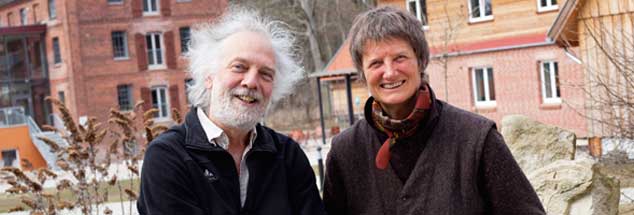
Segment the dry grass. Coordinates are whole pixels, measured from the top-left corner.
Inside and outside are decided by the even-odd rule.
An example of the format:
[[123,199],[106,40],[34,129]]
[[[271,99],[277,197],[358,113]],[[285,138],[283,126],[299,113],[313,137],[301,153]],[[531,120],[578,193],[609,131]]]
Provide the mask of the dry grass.
[[[21,205],[21,197],[25,196],[25,194],[8,194],[0,194],[0,213],[4,213],[8,212],[12,208]],[[128,198],[124,196],[122,200],[119,190],[107,184],[109,182],[100,182],[100,189],[104,189],[109,188],[108,197],[106,202],[115,202],[128,201]],[[128,187],[132,186],[134,190],[139,190],[139,179],[135,179],[133,180],[123,180],[119,181],[124,187]],[[66,190],[61,192],[60,193],[61,199],[68,201],[73,200],[73,195],[71,191]],[[52,194],[56,194],[56,188],[48,188],[43,190],[43,193]]]

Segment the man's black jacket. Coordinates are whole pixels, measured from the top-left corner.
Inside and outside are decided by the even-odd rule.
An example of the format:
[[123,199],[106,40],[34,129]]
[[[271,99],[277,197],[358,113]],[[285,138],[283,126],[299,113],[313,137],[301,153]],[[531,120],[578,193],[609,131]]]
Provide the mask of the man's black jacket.
[[140,214],[261,214],[266,215],[277,214],[326,214],[316,186],[314,173],[305,155],[296,142],[261,125],[256,125],[257,137],[245,158],[249,171],[249,178],[247,196],[243,207],[240,206],[239,178],[231,155],[223,149],[209,143],[197,116],[196,110],[192,109],[183,124],[173,127],[159,136],[149,144],[145,156],[141,176],[140,195],[137,205]]

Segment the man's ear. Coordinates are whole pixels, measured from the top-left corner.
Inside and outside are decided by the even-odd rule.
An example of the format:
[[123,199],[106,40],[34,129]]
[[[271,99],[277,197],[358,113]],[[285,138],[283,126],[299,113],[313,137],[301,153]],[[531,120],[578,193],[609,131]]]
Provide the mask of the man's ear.
[[207,89],[211,89],[211,88],[213,84],[213,78],[214,74],[210,74],[210,76],[209,74],[205,80],[205,86]]

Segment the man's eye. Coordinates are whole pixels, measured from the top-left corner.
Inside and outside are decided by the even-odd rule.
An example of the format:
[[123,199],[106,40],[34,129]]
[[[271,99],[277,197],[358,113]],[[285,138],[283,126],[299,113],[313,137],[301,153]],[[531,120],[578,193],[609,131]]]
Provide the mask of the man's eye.
[[268,72],[262,72],[262,75],[263,79],[270,82],[274,80],[274,75],[272,73]]
[[232,66],[232,70],[236,71],[237,72],[243,71],[247,70],[247,69],[246,65],[242,64],[235,64]]

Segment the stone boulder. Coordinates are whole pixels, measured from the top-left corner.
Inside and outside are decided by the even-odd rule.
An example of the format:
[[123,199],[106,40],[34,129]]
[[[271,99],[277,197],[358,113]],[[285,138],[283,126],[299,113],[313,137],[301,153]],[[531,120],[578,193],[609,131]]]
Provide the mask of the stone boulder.
[[575,134],[560,128],[543,124],[520,115],[514,115],[503,118],[501,132],[514,157],[528,178],[539,197],[548,214],[559,215],[582,215],[586,214],[599,215],[607,215],[618,214],[620,191],[619,179],[608,176],[601,165],[594,159],[588,156],[581,156],[575,157]]
[[620,197],[618,180],[612,177],[608,177],[600,172],[595,161],[583,159],[584,160],[559,160],[552,163],[527,174],[528,178],[538,195],[547,213],[554,215],[607,215],[618,214],[619,198]]
[[575,144],[576,138],[575,134],[557,127],[543,124],[521,115],[511,115],[503,118],[501,132],[509,148],[517,162],[525,173],[531,172],[558,160],[573,160],[575,156]]

